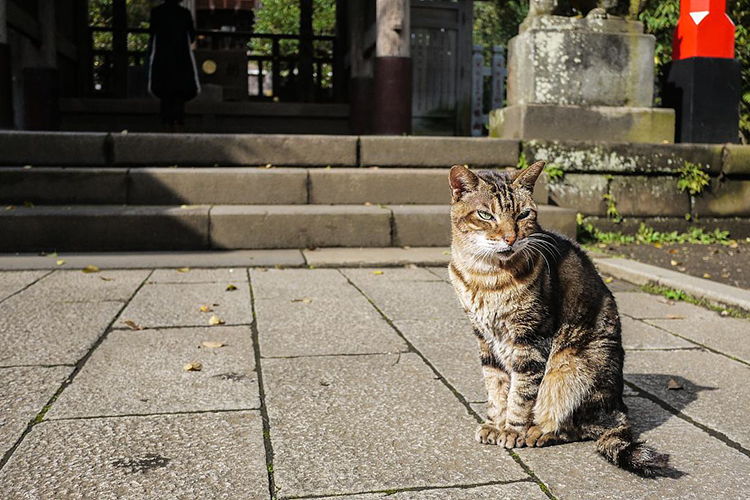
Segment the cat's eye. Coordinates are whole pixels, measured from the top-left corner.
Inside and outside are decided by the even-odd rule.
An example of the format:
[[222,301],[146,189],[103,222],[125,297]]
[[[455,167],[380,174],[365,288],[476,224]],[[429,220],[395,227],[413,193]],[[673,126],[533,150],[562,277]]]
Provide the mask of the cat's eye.
[[528,209],[523,211],[518,215],[517,220],[520,220],[526,218],[531,215],[531,210]]
[[477,215],[483,220],[488,221],[495,219],[494,218],[490,213],[482,211],[477,211]]

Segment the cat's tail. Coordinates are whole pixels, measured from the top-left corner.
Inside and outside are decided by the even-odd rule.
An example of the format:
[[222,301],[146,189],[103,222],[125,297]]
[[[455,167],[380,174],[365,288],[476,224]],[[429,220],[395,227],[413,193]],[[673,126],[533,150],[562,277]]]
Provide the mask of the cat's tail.
[[617,426],[605,430],[599,437],[596,443],[596,450],[610,462],[622,468],[648,477],[652,476],[669,467],[669,455],[661,453],[639,441],[634,441],[632,430],[626,416],[622,414]]

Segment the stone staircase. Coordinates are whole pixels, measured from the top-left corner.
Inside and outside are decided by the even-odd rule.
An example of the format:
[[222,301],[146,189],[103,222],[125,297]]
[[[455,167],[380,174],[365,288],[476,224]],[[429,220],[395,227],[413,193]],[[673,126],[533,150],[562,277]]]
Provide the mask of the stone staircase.
[[[478,168],[512,166],[518,162],[519,142],[493,139],[443,138],[300,136],[19,133],[9,132],[0,134],[0,252],[59,251],[115,251],[300,248],[321,247],[413,247],[448,246],[450,236],[448,166],[459,162]],[[542,204],[539,215],[543,226],[575,236],[575,211]],[[535,194],[539,202],[546,204],[548,193],[543,184]]]

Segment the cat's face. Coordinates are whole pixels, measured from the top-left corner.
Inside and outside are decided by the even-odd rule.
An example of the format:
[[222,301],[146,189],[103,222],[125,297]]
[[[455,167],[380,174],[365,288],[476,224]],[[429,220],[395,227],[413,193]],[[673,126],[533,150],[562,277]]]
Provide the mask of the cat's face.
[[508,264],[522,256],[525,248],[532,243],[529,238],[540,230],[537,220],[537,208],[532,195],[534,184],[544,168],[544,162],[537,162],[524,170],[513,172],[486,171],[475,173],[463,166],[454,166],[450,173],[450,184],[452,196],[451,216],[453,231],[453,246],[458,250],[467,253],[475,259],[494,264]]

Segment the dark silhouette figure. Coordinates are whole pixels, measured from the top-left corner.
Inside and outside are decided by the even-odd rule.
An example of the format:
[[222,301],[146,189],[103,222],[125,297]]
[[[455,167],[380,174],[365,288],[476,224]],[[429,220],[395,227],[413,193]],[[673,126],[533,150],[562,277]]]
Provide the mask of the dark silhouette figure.
[[161,101],[161,119],[165,129],[174,131],[184,128],[185,116],[185,103],[194,98],[200,90],[196,67],[191,46],[197,36],[190,11],[180,6],[181,0],[166,0],[164,3],[152,9],[150,25],[151,41],[151,52],[149,82],[149,91]]

